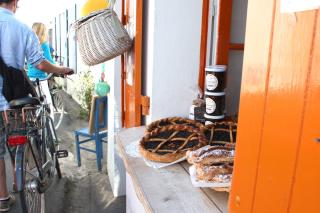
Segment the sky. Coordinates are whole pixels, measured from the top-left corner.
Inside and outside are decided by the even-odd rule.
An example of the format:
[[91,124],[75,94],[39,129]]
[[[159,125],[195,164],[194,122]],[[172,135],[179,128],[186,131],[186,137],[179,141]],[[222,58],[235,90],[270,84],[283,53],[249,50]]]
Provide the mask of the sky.
[[85,0],[19,0],[18,5],[19,7],[16,13],[17,18],[25,23],[30,26],[32,26],[32,23],[37,22],[42,22],[46,24],[49,24],[51,19],[52,20],[57,15],[69,7],[70,7],[76,3],[81,4],[79,5],[84,4]]

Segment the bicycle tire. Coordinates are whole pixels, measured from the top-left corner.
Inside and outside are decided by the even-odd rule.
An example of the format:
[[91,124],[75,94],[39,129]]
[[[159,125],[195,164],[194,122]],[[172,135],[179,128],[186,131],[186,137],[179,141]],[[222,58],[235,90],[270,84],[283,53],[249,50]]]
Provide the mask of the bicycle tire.
[[[60,164],[57,156],[56,155],[56,146],[53,138],[55,134],[51,134],[53,133],[50,131],[48,131],[46,137],[47,142],[46,140],[47,147],[49,150],[51,154],[52,160],[55,161],[54,163],[58,178],[61,179],[62,177],[60,166]],[[46,129],[48,130],[56,131],[54,130],[56,129],[52,128],[53,122],[51,118],[49,117],[47,117],[46,125]]]
[[26,213],[40,213],[44,207],[44,199],[42,199],[42,195],[38,189],[35,185],[39,180],[39,172],[35,166],[35,161],[39,159],[33,159],[37,156],[31,152],[30,144],[26,143],[25,145],[21,145],[17,147],[16,158],[16,170],[17,182],[19,193],[18,191],[21,204],[21,212]]
[[54,126],[56,130],[60,127],[61,124],[64,117],[65,109],[62,93],[62,90],[58,89],[55,89],[51,91],[51,94],[53,103],[54,113],[53,111],[54,117]]

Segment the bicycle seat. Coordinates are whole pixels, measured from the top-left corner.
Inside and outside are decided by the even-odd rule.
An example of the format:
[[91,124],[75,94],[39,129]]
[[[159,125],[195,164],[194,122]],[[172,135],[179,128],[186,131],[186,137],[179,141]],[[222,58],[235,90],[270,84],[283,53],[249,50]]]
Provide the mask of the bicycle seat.
[[9,102],[10,109],[11,108],[21,108],[27,105],[33,105],[31,106],[40,105],[40,102],[38,98],[32,97],[26,97],[24,98],[16,99]]

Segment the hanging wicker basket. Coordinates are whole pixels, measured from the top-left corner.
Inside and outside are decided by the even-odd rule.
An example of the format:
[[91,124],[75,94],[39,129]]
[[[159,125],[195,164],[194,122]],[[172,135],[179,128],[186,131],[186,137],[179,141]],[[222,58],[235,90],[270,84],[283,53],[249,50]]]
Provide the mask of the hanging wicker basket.
[[111,8],[94,12],[85,17],[78,20],[72,26],[75,31],[76,38],[78,43],[79,47],[80,54],[85,64],[90,65],[95,65],[106,61],[116,57],[120,55],[129,50],[132,44],[132,40],[124,27],[121,23],[117,15],[114,11],[112,6]]

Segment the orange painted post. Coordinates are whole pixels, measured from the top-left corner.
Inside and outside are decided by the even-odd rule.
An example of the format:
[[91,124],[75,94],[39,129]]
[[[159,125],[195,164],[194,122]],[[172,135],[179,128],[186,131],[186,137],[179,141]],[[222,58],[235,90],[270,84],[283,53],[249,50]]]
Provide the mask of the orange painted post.
[[[141,86],[142,46],[142,25],[143,5],[143,1],[137,0],[125,0],[125,8],[126,20],[135,22],[132,24],[127,24],[127,27],[132,27],[128,31],[133,39],[134,43],[131,50],[124,54],[123,65],[124,63],[124,73],[123,86],[124,94],[123,103],[123,113],[122,111],[124,125],[123,126],[127,128],[141,125]],[[129,20],[128,17],[132,17]]]
[[[232,0],[220,0],[219,3],[218,10],[217,35],[215,59],[215,64],[224,65],[228,65],[229,59],[230,39],[231,29],[232,7]],[[228,72],[226,72],[224,83],[225,87],[227,87]]]
[[229,49],[232,50],[238,50],[243,51],[244,49],[244,44],[238,43],[230,43],[229,45]]
[[202,17],[201,34],[200,53],[200,63],[199,68],[198,85],[201,90],[204,91],[204,87],[205,81],[204,83],[205,72],[206,60],[207,46],[208,26],[209,5],[210,1],[208,0],[203,0],[202,11]]
[[229,52],[230,35],[231,29],[232,8],[232,0],[220,0],[219,3],[218,10],[219,8],[218,15],[218,24],[217,29],[218,27],[217,38],[217,42],[216,53],[215,58],[216,64],[221,64],[226,65],[228,64]]

